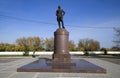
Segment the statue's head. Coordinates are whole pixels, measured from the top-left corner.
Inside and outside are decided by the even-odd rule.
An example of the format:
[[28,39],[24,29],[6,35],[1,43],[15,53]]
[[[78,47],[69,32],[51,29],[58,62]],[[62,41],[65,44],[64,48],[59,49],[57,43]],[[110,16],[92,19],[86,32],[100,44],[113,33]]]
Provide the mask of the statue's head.
[[58,5],[58,9],[61,9],[60,5],[59,7]]

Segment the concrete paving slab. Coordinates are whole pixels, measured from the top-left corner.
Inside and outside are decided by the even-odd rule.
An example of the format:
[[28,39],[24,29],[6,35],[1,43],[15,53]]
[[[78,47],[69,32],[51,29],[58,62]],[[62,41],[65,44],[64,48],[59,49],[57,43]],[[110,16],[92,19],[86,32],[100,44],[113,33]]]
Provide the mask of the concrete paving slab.
[[0,72],[0,78],[6,78],[12,74],[14,72]]
[[60,73],[39,73],[37,77],[38,78],[48,78],[49,77],[50,78],[59,77]]
[[12,73],[14,74],[9,77],[10,78],[34,78],[32,77],[36,74],[34,73],[29,73],[23,72],[25,73],[21,73],[15,72],[17,73]]
[[[14,61],[7,63],[3,63],[1,64],[0,62],[0,69],[1,67],[0,72],[0,78],[120,78],[120,65],[118,64],[117,64],[110,62],[102,60],[95,58],[82,58],[83,59],[88,61],[92,63],[102,67],[106,69],[107,69],[107,73],[106,74],[102,74],[86,73],[56,73],[46,72],[48,73],[44,72],[40,73],[41,72],[16,72],[17,68],[29,63],[34,61],[39,59],[37,58],[27,57],[29,58],[26,58]],[[77,59],[81,59],[81,58],[77,58]]]

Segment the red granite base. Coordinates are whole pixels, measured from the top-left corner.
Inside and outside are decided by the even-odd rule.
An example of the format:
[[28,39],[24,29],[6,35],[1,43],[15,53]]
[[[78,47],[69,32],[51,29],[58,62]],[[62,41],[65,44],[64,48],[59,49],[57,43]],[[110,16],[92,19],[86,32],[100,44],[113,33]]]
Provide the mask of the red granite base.
[[55,67],[60,66],[72,66],[76,64],[74,63],[72,63],[71,60],[71,55],[69,54],[53,54],[53,57],[52,62],[48,63],[48,65],[51,65]]
[[52,61],[55,62],[71,62],[71,55],[69,54],[53,54],[53,58]]
[[74,73],[104,73],[105,75],[106,71],[105,69],[98,66],[85,60],[81,59],[72,59],[71,62],[76,64],[74,65],[67,65],[69,66],[65,65],[58,65],[60,66],[56,65],[48,65],[48,63],[53,62],[51,60],[46,58],[47,59],[43,58],[45,59],[40,59],[36,61],[29,64],[23,66],[17,69],[17,72],[59,72]]

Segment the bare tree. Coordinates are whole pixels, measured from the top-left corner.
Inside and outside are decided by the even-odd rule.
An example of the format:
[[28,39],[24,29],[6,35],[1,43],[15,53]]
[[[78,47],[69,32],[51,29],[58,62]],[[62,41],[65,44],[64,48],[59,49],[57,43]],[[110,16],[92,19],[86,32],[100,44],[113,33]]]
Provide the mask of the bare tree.
[[29,51],[28,42],[26,38],[24,37],[22,38],[20,38],[16,40],[16,43],[19,45],[24,47],[24,53],[25,51],[24,55],[27,55],[25,56],[29,55]]
[[115,43],[115,47],[119,49],[117,50],[120,50],[120,28],[114,28],[115,32],[116,32],[115,36],[115,40],[113,42]]
[[93,51],[101,49],[100,48],[100,43],[98,41],[91,39],[81,39],[80,41],[79,39],[78,48],[80,51],[81,49],[85,51],[87,50],[88,51]]
[[49,51],[53,51],[54,49],[54,38],[46,38],[45,43],[44,41],[45,46],[45,50]]
[[76,47],[74,41],[70,40],[69,43],[69,50],[71,51],[75,51],[76,49]]
[[40,50],[42,50],[42,43],[43,43],[42,39],[41,39],[38,37],[27,37],[29,38],[22,37],[24,38],[20,38],[16,40],[16,43],[19,45],[24,47],[25,55],[28,55],[29,51],[35,51],[39,49]]

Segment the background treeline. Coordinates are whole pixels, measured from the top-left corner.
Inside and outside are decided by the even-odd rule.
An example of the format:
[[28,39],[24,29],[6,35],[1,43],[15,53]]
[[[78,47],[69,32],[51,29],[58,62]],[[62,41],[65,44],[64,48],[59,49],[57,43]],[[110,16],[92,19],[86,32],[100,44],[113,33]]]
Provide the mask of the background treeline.
[[[25,37],[17,39],[15,44],[1,43],[0,44],[0,51],[22,51],[26,52],[33,51],[53,51],[54,49],[54,38],[49,38],[43,39],[39,37]],[[101,48],[100,46],[100,42],[92,39],[80,39],[78,42],[78,44],[75,44],[74,41],[70,40],[69,43],[69,50],[72,51],[95,51],[106,50],[104,49],[109,50],[115,51],[119,50],[118,47],[106,48],[108,49],[104,48]]]

